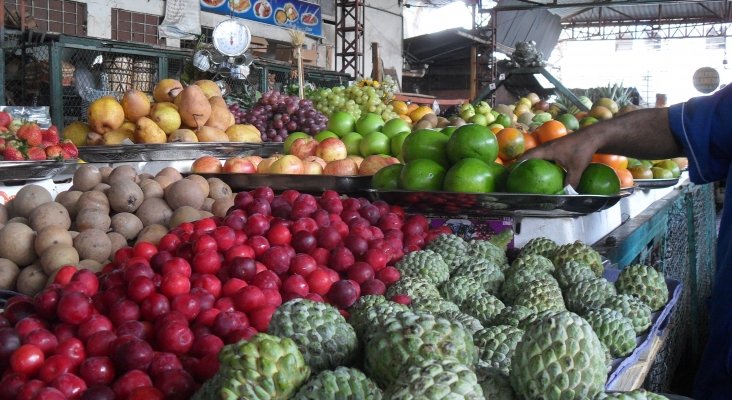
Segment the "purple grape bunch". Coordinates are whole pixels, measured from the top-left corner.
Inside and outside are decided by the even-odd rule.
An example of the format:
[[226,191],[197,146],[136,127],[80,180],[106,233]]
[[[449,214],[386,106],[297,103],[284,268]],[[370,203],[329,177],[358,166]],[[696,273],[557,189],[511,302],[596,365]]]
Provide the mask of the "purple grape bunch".
[[288,96],[277,92],[271,91],[264,94],[250,110],[244,110],[236,103],[229,106],[238,124],[252,124],[259,130],[263,141],[274,142],[283,142],[291,132],[301,131],[313,135],[326,129],[328,118],[314,108],[312,101],[308,99],[301,99],[296,96]]

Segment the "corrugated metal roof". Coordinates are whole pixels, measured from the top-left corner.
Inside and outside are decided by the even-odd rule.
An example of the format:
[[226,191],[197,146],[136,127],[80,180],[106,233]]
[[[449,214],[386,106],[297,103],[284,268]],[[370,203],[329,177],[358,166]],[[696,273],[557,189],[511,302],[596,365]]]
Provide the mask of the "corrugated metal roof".
[[559,0],[533,0],[529,2],[525,0],[503,0],[498,2],[498,7],[526,7],[530,9],[542,7],[561,17],[563,23],[582,23],[627,22],[657,20],[677,20],[684,19],[696,21],[715,22],[732,22],[732,9],[728,1],[717,0],[707,1],[647,1],[639,0],[635,2],[631,0]]

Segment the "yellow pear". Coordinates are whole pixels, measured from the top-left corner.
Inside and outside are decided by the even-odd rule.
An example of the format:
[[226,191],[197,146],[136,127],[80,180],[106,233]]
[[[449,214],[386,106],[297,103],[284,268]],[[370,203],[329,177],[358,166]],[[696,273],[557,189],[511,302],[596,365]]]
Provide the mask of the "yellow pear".
[[200,87],[196,85],[192,85],[187,87],[176,97],[175,102],[178,106],[182,122],[188,127],[195,128],[199,128],[204,126],[211,115],[211,105]]
[[173,107],[167,106],[155,107],[153,111],[150,114],[150,118],[167,134],[169,134],[177,129],[179,129],[181,125],[181,117],[177,110]]
[[119,129],[124,129],[135,132],[133,131],[136,129],[136,125],[134,122],[126,121],[125,121]]
[[134,130],[131,130],[123,128],[118,128],[117,130],[111,131],[107,133],[103,136],[103,145],[116,145],[123,144],[126,138],[134,142]]
[[153,91],[153,97],[156,102],[172,102],[179,92],[183,90],[183,86],[178,80],[172,79],[163,79],[157,83]]
[[76,121],[66,126],[62,132],[62,137],[69,140],[77,146],[81,146],[86,145],[87,133],[91,130],[89,126],[82,122]]
[[136,122],[140,117],[147,116],[150,112],[151,104],[146,94],[140,90],[130,89],[124,93],[120,104],[123,108],[126,119],[132,122]]
[[176,110],[177,112],[178,108],[179,107],[172,102],[159,102],[157,103],[153,103],[151,109],[151,113],[160,108],[172,108]]
[[197,137],[199,142],[229,142],[229,139],[225,131],[213,127],[207,126],[201,126],[196,132]]
[[105,96],[91,102],[88,111],[88,122],[91,130],[102,135],[118,128],[123,124],[125,117],[125,113],[123,108],[115,98],[110,96]]
[[187,142],[198,142],[198,138],[196,135],[196,133],[189,129],[177,129],[170,133],[168,137],[168,143]]
[[210,98],[216,96],[223,96],[220,87],[214,81],[210,80],[199,80],[193,83],[200,87],[203,91],[207,98]]
[[228,108],[224,99],[220,96],[214,96],[209,98],[209,102],[211,105],[211,115],[206,123],[206,126],[214,127],[225,131],[230,125],[232,115]]
[[236,124],[229,127],[226,131],[228,137],[231,142],[239,142],[258,143],[262,143],[261,133],[252,125]]
[[162,143],[166,143],[167,139],[167,136],[163,130],[152,120],[146,117],[141,117],[137,122],[137,126],[134,135],[134,139],[135,143],[141,144]]

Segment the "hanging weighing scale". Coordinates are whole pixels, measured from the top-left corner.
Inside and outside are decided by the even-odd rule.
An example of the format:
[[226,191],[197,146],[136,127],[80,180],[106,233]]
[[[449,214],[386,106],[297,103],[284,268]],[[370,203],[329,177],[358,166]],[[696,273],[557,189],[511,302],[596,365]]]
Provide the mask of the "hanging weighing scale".
[[219,23],[214,29],[212,35],[212,43],[194,54],[193,60],[194,66],[200,70],[219,74],[225,77],[231,76],[236,79],[246,79],[250,71],[249,67],[254,59],[246,52],[251,43],[251,32],[242,20],[233,17]]

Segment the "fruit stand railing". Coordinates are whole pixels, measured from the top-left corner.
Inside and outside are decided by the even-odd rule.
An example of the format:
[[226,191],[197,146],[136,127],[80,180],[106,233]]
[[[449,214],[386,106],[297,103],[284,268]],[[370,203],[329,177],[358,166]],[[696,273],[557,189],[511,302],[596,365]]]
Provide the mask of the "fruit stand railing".
[[689,184],[681,186],[612,232],[594,246],[597,250],[620,268],[637,262],[657,266],[666,276],[684,282],[682,298],[675,310],[665,334],[666,340],[662,345],[646,379],[644,386],[651,390],[664,391],[671,389],[671,382],[686,384],[692,377],[688,375],[700,358],[707,335],[708,311],[706,302],[711,293],[713,277],[716,236],[716,219],[713,185],[697,185]]

